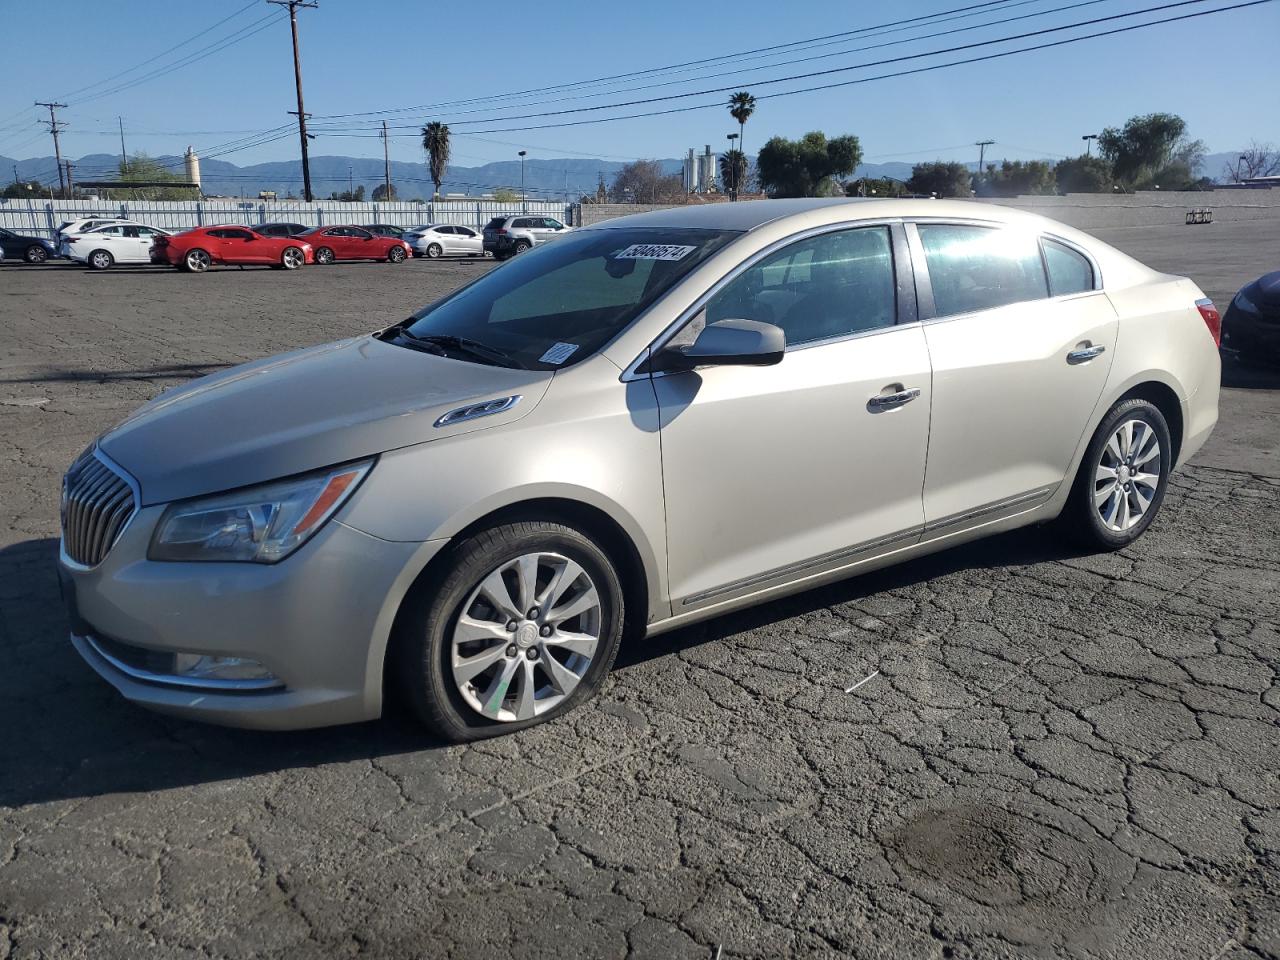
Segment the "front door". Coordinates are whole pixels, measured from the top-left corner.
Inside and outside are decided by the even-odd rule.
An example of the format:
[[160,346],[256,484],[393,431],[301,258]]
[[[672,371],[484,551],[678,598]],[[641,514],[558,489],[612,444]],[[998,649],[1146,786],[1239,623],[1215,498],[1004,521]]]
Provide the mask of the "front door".
[[1092,265],[1086,257],[1066,244],[1013,229],[971,224],[919,223],[916,228],[932,296],[934,318],[923,325],[934,370],[932,423],[924,497],[927,528],[934,533],[1021,512],[1047,500],[1067,477],[1071,461],[1105,385],[1117,338],[1117,316],[1107,296],[1096,287]]
[[[660,409],[668,539],[668,572],[676,615],[807,577],[916,541],[923,521],[921,494],[929,429],[930,387],[929,359],[922,329],[899,312],[898,291],[909,297],[910,279],[904,240],[886,225],[829,232],[797,241],[757,262],[724,286],[676,339],[691,340],[704,323],[733,317],[760,320],[783,327],[789,347],[781,364],[765,367],[718,366],[653,378]],[[895,249],[906,285],[895,284]]]

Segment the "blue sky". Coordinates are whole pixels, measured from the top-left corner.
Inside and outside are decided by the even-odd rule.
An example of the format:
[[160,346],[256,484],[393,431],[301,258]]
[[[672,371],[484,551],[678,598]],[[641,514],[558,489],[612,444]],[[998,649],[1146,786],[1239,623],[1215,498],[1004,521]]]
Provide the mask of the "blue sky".
[[[733,85],[766,94],[936,63],[939,56],[772,86],[760,80],[900,56],[1156,6],[1169,0],[1096,0],[1069,11],[1039,15],[1081,0],[1002,0],[949,20],[875,30],[809,47],[738,56],[701,67],[482,103],[457,103],[539,87],[568,84],[849,31],[970,6],[974,0],[690,3],[652,0],[638,6],[548,0],[538,4],[472,4],[398,0],[320,0],[320,9],[299,12],[307,110],[315,115],[313,153],[381,156],[381,142],[368,126],[384,118],[371,112],[428,104],[454,104],[385,115],[392,125],[443,119],[454,126],[454,163],[469,166],[513,157],[523,147],[531,157],[678,157],[690,146],[720,148],[736,126],[721,108],[555,129],[479,132],[725,100],[720,93],[624,109],[481,124],[465,123]],[[983,63],[762,101],[745,131],[750,152],[771,135],[797,136],[811,129],[859,135],[866,160],[976,159],[975,140],[997,140],[987,158],[1052,158],[1081,152],[1081,136],[1147,111],[1176,111],[1211,151],[1236,150],[1251,140],[1280,141],[1279,2],[1267,4]],[[31,101],[57,98],[66,103],[63,155],[119,151],[116,115],[123,116],[128,149],[173,155],[193,143],[201,154],[291,122],[294,94],[288,20],[274,5],[231,0],[195,4],[137,0],[106,4],[67,0],[53,24],[46,4],[12,4],[5,10],[7,81],[0,95],[0,154],[22,158],[53,153]],[[237,164],[295,158],[298,140],[284,128],[280,139],[224,155]],[[1241,0],[1211,0],[1075,31],[1092,31],[1228,5]],[[397,129],[391,142],[393,159],[422,159],[413,129]],[[194,64],[136,83],[224,38],[228,45]],[[921,35],[1023,16],[1016,21],[925,40]],[[1022,46],[1072,36],[1066,31],[1022,41]],[[1006,45],[950,55],[949,59],[1008,49]],[[213,28],[168,54],[165,50]],[[860,52],[851,49],[908,40]]]

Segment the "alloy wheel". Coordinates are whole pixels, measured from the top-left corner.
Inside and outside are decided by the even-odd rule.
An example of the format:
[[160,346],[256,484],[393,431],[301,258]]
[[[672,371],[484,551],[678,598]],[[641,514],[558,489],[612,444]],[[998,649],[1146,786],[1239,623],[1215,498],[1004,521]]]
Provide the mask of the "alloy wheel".
[[1103,523],[1111,531],[1124,532],[1141,522],[1151,507],[1161,480],[1161,450],[1156,432],[1151,425],[1142,420],[1132,419],[1119,424],[1103,448],[1094,476],[1094,504]]
[[186,264],[189,270],[193,272],[203,272],[208,269],[211,263],[211,259],[205,251],[201,250],[191,250],[186,257]]
[[402,247],[397,246],[391,248],[388,254],[388,258],[390,262],[398,264],[405,260],[405,253]]
[[26,257],[28,263],[37,264],[45,262],[48,258],[48,252],[43,246],[32,246],[27,250]]
[[282,257],[282,263],[285,268],[292,270],[303,266],[305,259],[303,252],[299,248],[290,247],[285,250]]
[[315,252],[315,258],[316,262],[326,265],[334,263],[335,257],[332,250],[328,248],[321,248]]
[[438,244],[432,243],[427,248],[427,256],[430,258],[438,258],[442,256],[442,247]]
[[93,253],[90,258],[92,267],[96,269],[103,270],[109,268],[113,262],[110,253],[100,250]]
[[522,555],[503,563],[482,579],[462,605],[453,628],[449,654],[453,681],[467,705],[484,717],[502,722],[524,721],[553,709],[571,695],[589,670],[600,642],[603,621],[601,599],[595,584],[581,565],[559,553],[541,552]]

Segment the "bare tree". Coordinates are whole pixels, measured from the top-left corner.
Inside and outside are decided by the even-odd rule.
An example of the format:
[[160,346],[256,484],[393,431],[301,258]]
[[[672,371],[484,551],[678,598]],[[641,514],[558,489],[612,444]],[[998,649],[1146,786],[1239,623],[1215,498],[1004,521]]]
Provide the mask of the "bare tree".
[[1280,174],[1280,153],[1272,143],[1260,144],[1255,140],[1240,155],[1235,164],[1228,163],[1224,169],[1224,176],[1237,183],[1249,179]]

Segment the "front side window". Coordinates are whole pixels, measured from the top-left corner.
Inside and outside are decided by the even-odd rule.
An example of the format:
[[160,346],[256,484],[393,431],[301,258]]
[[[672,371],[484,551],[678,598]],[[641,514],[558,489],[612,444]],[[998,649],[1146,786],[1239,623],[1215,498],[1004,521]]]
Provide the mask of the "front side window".
[[747,319],[773,323],[784,330],[789,347],[894,325],[896,321],[896,295],[891,241],[888,227],[878,226],[832,232],[800,240],[752,265],[709,300],[705,313],[705,323],[726,319]]
[[1002,228],[946,224],[919,224],[918,229],[926,260],[937,316],[942,317],[979,311],[1014,303],[1042,299],[1048,296],[1047,282],[1036,239],[1033,235]]
[[[578,230],[553,244],[541,245],[420,311],[401,327],[409,336],[400,339],[404,346],[437,349],[459,358],[528,369],[551,370],[569,366],[591,356],[630,325],[646,309],[698,265],[738,236],[738,232],[654,227]],[[481,347],[488,356],[466,348],[465,342]],[[385,336],[394,342],[398,335],[394,328]]]
[[1093,270],[1088,260],[1083,255],[1061,243],[1044,237],[1042,243],[1048,275],[1050,295],[1054,297],[1094,290]]

